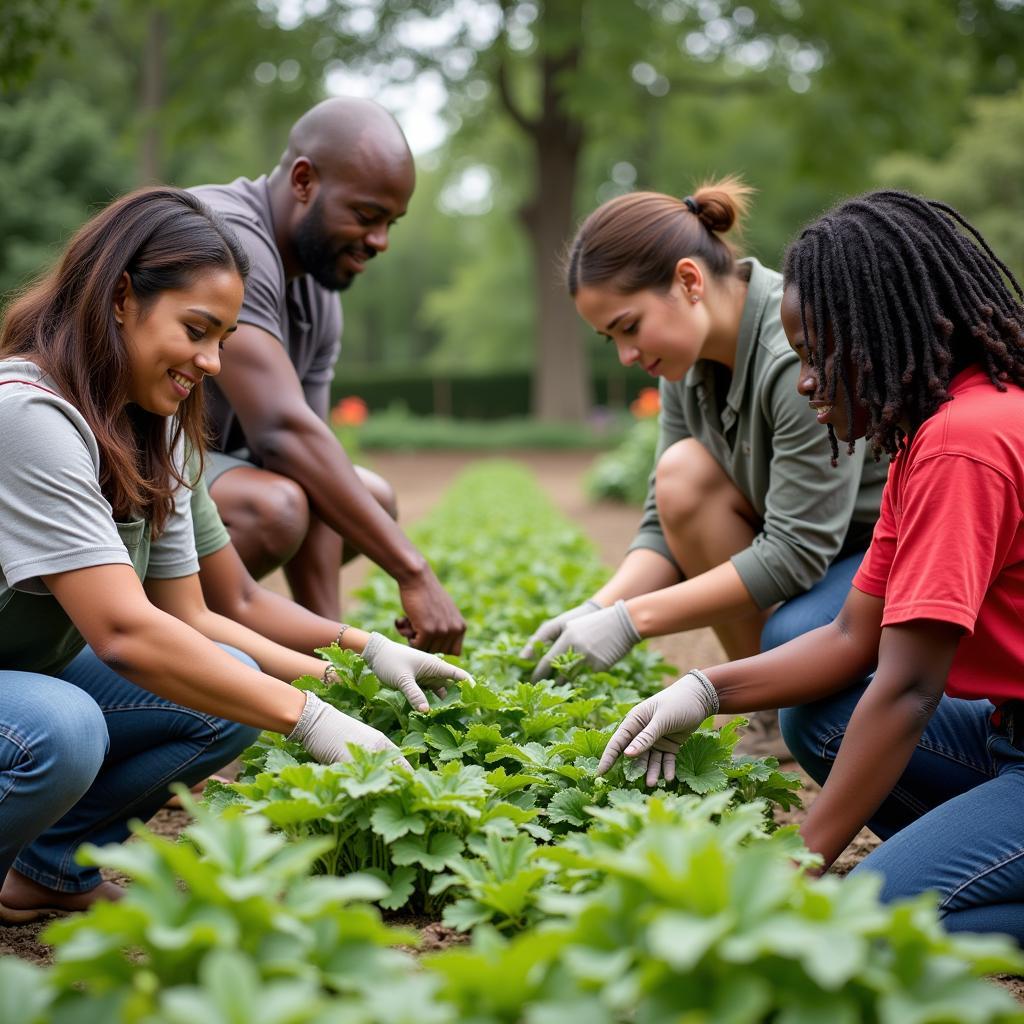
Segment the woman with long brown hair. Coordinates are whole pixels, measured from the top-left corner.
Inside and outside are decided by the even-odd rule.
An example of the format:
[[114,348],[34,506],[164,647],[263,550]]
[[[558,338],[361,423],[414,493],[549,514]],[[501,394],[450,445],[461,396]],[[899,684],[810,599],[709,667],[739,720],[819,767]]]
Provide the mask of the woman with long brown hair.
[[[118,898],[119,889],[73,859],[80,843],[121,841],[131,818],[147,819],[164,802],[170,782],[193,784],[233,758],[263,728],[287,734],[323,763],[347,758],[349,742],[399,753],[385,736],[286,683],[302,674],[323,673],[323,661],[291,651],[206,608],[199,582],[185,465],[202,454],[202,380],[219,371],[219,349],[235,328],[248,262],[231,231],[194,196],[175,189],[155,187],[113,202],[75,235],[55,270],[15,301],[6,314],[0,338],[0,878],[0,922],[28,921],[46,911],[79,909],[99,898]],[[463,672],[432,658],[429,667],[403,665],[402,676],[460,678]],[[344,645],[361,651],[371,638],[344,626]]]
[[[626,555],[609,581],[588,601],[541,625],[523,652],[528,657],[538,642],[554,642],[534,675],[545,676],[555,655],[571,647],[600,669],[622,658],[638,640],[711,625],[730,659],[744,658],[831,620],[839,608],[877,517],[885,468],[869,460],[829,468],[827,442],[816,429],[795,389],[798,361],[789,348],[780,320],[781,276],[755,259],[739,259],[725,236],[746,213],[751,189],[733,177],[702,186],[684,200],[652,192],[629,193],[606,202],[585,220],[568,250],[567,285],[582,318],[615,347],[622,364],[640,366],[660,381],[660,438],[641,525]],[[750,751],[783,753],[773,715],[759,719]]]

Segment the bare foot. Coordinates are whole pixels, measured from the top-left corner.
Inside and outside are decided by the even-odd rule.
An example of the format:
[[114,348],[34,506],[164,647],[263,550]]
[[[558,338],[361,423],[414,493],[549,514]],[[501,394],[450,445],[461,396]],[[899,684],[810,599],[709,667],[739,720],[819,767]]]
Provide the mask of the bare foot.
[[66,913],[86,910],[94,903],[101,900],[116,902],[124,896],[124,890],[114,882],[104,881],[94,888],[85,892],[67,893],[53,890],[43,886],[12,868],[8,872],[0,892],[0,922],[10,924],[28,923],[50,913]]

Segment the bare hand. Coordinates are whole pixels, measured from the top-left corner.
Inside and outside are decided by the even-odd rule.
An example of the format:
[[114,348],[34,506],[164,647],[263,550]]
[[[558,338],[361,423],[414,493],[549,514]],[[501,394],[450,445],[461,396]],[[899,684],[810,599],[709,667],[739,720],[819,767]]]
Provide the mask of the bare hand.
[[412,581],[399,584],[400,598],[411,628],[411,634],[400,628],[400,632],[409,638],[411,646],[421,650],[449,654],[461,654],[462,642],[466,627],[465,621],[449,595],[440,584],[430,567]]

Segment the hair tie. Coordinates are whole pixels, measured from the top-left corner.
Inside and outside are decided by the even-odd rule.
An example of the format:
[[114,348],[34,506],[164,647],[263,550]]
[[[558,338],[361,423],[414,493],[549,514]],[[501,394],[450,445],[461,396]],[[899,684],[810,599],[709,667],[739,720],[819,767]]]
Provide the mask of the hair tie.
[[683,200],[684,204],[693,215],[699,216],[700,209],[700,205],[696,199],[692,196],[686,196]]

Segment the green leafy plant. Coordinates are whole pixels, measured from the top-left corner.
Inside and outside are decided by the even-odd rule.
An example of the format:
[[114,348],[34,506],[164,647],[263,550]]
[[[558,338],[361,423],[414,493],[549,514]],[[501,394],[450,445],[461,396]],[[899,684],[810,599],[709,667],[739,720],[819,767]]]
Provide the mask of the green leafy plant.
[[427,958],[428,967],[446,979],[440,995],[461,1008],[476,1023],[581,1019],[606,1022],[692,1021],[719,1024],[800,1024],[821,1021],[940,1024],[1020,1021],[1022,1013],[1010,995],[981,980],[979,975],[1024,968],[1023,956],[1004,938],[952,937],[941,929],[933,898],[926,896],[889,907],[878,902],[879,880],[870,876],[810,878],[792,862],[811,860],[791,828],[765,835],[757,804],[735,806],[724,792],[708,798],[659,796],[645,803],[625,798],[599,812],[591,829],[544,851],[543,858],[558,865],[557,886],[539,894],[540,911],[549,915],[537,928],[506,940],[493,928],[478,927],[472,945]]
[[321,1020],[320,1014],[339,996],[358,1007],[408,981],[417,999],[425,993],[411,970],[408,955],[389,947],[417,942],[414,933],[388,928],[367,901],[385,897],[388,888],[377,878],[362,875],[310,877],[310,868],[328,844],[324,839],[290,840],[270,830],[269,822],[258,816],[225,815],[194,806],[182,786],[181,795],[197,818],[176,844],[137,826],[137,841],[122,846],[84,847],[79,856],[88,863],[119,870],[132,881],[120,903],[98,903],[87,913],[50,925],[43,938],[57,947],[55,963],[49,972],[27,974],[0,960],[0,980],[35,986],[23,1016],[1,1018],[32,1024],[44,1008],[52,1024],[112,1024],[119,1021],[257,1021],[275,1024]]

